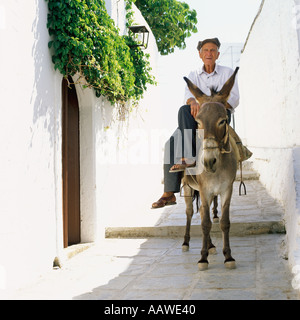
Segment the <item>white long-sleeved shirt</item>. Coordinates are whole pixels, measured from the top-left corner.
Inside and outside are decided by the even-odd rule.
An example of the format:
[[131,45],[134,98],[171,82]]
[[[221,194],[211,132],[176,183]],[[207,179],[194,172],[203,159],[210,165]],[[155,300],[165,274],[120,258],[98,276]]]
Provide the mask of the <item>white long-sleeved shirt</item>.
[[[189,79],[205,94],[209,96],[211,95],[210,89],[215,89],[217,92],[221,90],[226,81],[230,78],[234,71],[229,67],[223,66],[216,64],[215,70],[209,74],[204,70],[204,65],[202,68],[192,71],[188,76]],[[239,102],[239,93],[237,77],[236,76],[235,82],[227,102],[229,103],[232,108],[230,112],[234,112],[234,109],[238,106]],[[188,88],[187,85],[185,89],[184,105],[189,98],[195,98]]]

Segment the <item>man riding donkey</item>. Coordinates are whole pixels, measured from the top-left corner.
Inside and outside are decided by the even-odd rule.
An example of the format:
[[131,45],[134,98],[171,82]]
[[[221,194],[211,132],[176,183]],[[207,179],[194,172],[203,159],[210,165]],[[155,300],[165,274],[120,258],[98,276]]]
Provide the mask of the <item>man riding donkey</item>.
[[[164,165],[164,192],[160,199],[152,204],[153,209],[163,207],[169,205],[176,204],[176,198],[175,193],[179,192],[184,170],[189,167],[196,167],[196,137],[197,123],[195,119],[200,109],[200,105],[187,87],[185,88],[185,105],[180,108],[178,114],[178,127],[171,137],[167,142],[165,146]],[[221,44],[217,38],[213,38],[198,42],[197,48],[200,57],[203,62],[203,67],[191,72],[188,77],[203,93],[209,96],[212,91],[218,92],[234,72],[231,68],[216,64],[216,60],[218,59],[220,54],[219,49]],[[249,159],[252,154],[245,146],[243,146],[240,139],[233,129],[229,125],[229,132],[230,136],[235,142],[235,150],[238,161],[243,161]],[[237,81],[236,79],[227,102],[227,108],[228,124],[231,120],[231,115],[239,103],[239,93]]]

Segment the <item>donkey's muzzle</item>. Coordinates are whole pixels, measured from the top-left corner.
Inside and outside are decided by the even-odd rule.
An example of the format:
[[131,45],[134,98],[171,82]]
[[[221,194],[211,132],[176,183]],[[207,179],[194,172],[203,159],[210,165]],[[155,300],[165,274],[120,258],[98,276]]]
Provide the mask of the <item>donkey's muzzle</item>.
[[217,159],[219,155],[219,149],[218,144],[215,138],[207,138],[204,140],[203,149],[203,163],[205,171],[208,172],[214,173],[216,171],[217,165]]
[[217,159],[215,158],[210,158],[208,159],[204,159],[204,167],[207,172],[214,173],[216,170],[216,165]]

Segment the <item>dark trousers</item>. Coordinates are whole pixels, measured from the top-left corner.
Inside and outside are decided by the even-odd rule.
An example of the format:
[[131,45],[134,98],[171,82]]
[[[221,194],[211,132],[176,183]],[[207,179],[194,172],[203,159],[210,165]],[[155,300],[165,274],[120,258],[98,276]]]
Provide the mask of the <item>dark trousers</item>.
[[[186,158],[186,151],[188,155],[187,157],[190,158],[196,157],[196,135],[197,123],[191,114],[190,105],[184,105],[179,109],[178,116],[178,127],[172,135],[165,145],[164,156],[164,192],[172,192],[176,193],[180,191],[181,180],[184,172],[178,172],[170,173],[169,171],[172,166],[183,157]],[[231,120],[231,112],[227,109],[228,119],[229,124]]]

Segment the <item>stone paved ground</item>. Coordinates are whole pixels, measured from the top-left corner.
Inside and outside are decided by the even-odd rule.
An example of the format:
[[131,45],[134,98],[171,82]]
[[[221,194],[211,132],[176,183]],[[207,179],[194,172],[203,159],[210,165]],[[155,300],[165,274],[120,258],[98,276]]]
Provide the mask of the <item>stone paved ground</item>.
[[88,246],[80,245],[89,248],[67,261],[61,269],[52,270],[43,276],[36,282],[11,295],[10,299],[66,299],[159,300],[163,299],[188,300],[214,299],[223,300],[231,299],[264,300],[274,299],[287,300],[299,300],[299,292],[292,288],[292,276],[286,259],[284,225],[284,213],[280,204],[271,197],[256,178],[246,182],[248,196],[238,196],[239,181],[235,181],[231,209],[231,244],[232,254],[238,264],[235,270],[226,270],[223,263],[222,241],[219,224],[214,224],[212,230],[212,239],[217,248],[217,254],[209,256],[209,269],[205,271],[198,271],[197,262],[200,258],[201,242],[200,214],[195,214],[192,221],[192,236],[189,252],[182,252],[181,246],[185,227],[185,207],[183,198],[177,197],[178,205],[155,210],[146,209],[130,220],[122,214],[107,230],[107,237],[126,237],[124,238],[105,238],[100,244]]
[[208,299],[229,300],[278,299],[282,300],[299,299],[298,292],[293,289],[291,284],[292,278],[287,262],[284,258],[284,251],[283,244],[285,235],[272,234],[241,237],[235,237],[231,238],[232,253],[237,262],[237,268],[233,270],[226,270],[223,264],[223,257],[220,237],[214,240],[218,253],[209,257],[209,269],[205,271],[198,271],[197,264],[200,255],[201,239],[196,237],[191,240],[191,247],[189,252],[181,252],[181,239],[175,238],[125,239],[106,239],[101,244],[93,246],[69,260],[62,269],[53,270],[42,277],[34,284],[17,292],[10,298],[17,299],[85,299],[158,300],[162,299],[181,300],[197,300]]

